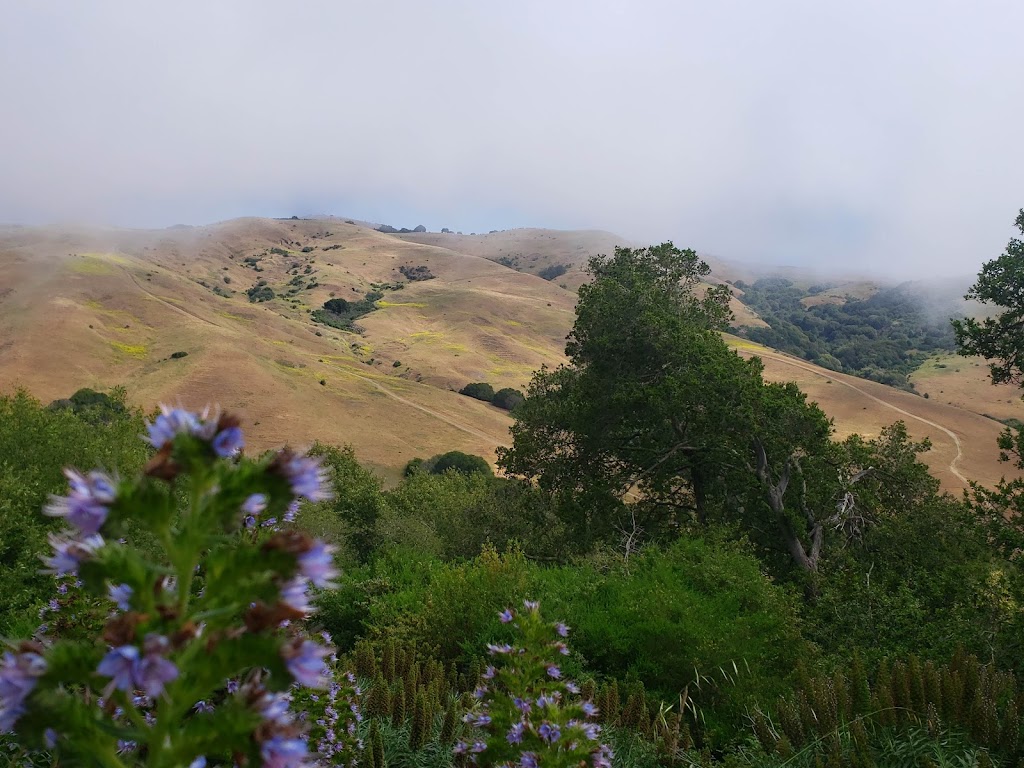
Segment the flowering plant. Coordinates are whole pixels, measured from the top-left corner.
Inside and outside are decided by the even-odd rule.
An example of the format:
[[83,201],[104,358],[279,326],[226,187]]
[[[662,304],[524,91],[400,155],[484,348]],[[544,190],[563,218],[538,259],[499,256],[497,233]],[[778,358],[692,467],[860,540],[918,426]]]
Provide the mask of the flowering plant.
[[98,638],[46,640],[45,636],[11,646],[0,664],[0,732],[14,731],[24,747],[49,749],[61,763],[119,767],[133,765],[173,768],[244,762],[284,768],[305,764],[309,754],[302,724],[289,713],[289,686],[327,687],[329,648],[301,634],[295,621],[309,614],[308,586],[327,587],[335,575],[330,547],[295,531],[267,531],[262,535],[240,534],[257,517],[287,517],[298,499],[317,501],[329,497],[318,461],[285,449],[255,460],[242,456],[243,436],[236,419],[224,414],[165,408],[147,430],[155,454],[138,479],[119,479],[97,471],[82,473],[67,469],[70,494],[54,499],[44,512],[67,521],[67,531],[50,537],[53,553],[44,558],[47,571],[60,578],[77,576],[86,592],[110,599],[112,610]]
[[564,768],[589,765],[593,768],[611,768],[612,749],[599,742],[601,727],[592,721],[599,712],[592,701],[582,699],[577,685],[563,676],[558,657],[569,655],[565,640],[570,630],[563,623],[547,623],[541,618],[538,602],[525,601],[523,611],[503,610],[500,615],[502,622],[513,625],[518,637],[513,644],[487,645],[494,662],[482,673],[483,681],[474,694],[479,703],[465,715],[464,721],[484,732],[482,737],[473,741],[463,740],[456,743],[455,754],[465,756],[475,765],[529,768]]

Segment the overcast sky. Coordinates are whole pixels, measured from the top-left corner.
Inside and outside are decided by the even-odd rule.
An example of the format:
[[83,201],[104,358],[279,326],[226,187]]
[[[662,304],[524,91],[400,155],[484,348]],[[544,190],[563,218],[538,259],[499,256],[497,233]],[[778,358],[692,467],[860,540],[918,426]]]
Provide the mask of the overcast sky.
[[710,254],[752,262],[886,270],[896,275],[970,273],[1003,250],[1024,197],[1024,2],[981,0],[715,0],[537,1],[441,0],[124,2],[0,1],[0,222],[39,223],[70,220],[143,227],[206,223],[242,215],[338,214],[401,226],[482,231],[522,226],[607,229],[643,243],[668,239]]

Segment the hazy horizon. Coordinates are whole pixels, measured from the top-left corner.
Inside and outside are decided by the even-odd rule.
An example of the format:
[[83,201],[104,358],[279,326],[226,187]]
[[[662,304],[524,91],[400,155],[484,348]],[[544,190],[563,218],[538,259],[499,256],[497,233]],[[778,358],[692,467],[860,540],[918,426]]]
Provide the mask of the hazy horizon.
[[733,262],[903,277],[969,275],[1003,251],[1024,196],[1015,175],[1023,150],[1017,134],[1024,117],[1024,53],[1016,43],[1024,6],[1008,2],[832,5],[812,2],[638,3],[526,2],[509,6],[460,2],[297,3],[231,2],[158,6],[103,1],[80,5],[0,1],[0,88],[7,108],[0,129],[0,223],[70,222],[145,228],[203,224],[240,216],[338,215],[399,226],[482,232],[521,227],[608,230],[636,242],[672,241]]

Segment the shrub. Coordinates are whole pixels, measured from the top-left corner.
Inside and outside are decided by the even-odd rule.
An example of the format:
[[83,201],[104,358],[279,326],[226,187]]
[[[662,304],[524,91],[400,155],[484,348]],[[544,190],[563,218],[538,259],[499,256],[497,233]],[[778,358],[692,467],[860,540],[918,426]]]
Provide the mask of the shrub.
[[398,268],[402,275],[411,282],[431,280],[435,278],[431,271],[427,266],[422,265],[416,266],[402,265]]
[[511,388],[503,388],[494,393],[492,404],[502,409],[510,411],[517,407],[525,401],[525,395],[521,391]]
[[555,264],[541,269],[537,274],[544,279],[550,281],[555,279],[565,274],[568,270],[568,265],[562,264]]
[[458,393],[480,400],[487,402],[492,402],[495,395],[493,387],[487,383],[471,383],[462,388]]
[[345,314],[349,312],[351,304],[347,300],[339,298],[333,298],[323,303],[323,308],[328,311],[338,314]]
[[275,293],[269,286],[264,283],[255,285],[246,291],[249,301],[253,303],[269,301],[275,297]]
[[448,452],[432,458],[430,472],[439,475],[451,470],[468,475],[476,473],[487,475],[493,475],[492,470],[488,462],[480,456],[468,454],[457,450]]
[[180,359],[186,357],[189,353],[186,351],[176,351],[170,355],[170,359]]

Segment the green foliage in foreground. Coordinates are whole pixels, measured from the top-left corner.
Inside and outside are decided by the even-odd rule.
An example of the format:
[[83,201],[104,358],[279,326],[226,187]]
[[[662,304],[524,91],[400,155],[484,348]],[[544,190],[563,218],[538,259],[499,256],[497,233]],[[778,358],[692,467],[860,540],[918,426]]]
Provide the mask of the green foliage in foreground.
[[59,529],[57,522],[39,514],[50,495],[63,492],[68,484],[62,472],[64,467],[96,467],[128,473],[136,472],[149,456],[149,449],[137,438],[146,429],[141,414],[124,407],[123,393],[115,393],[117,408],[98,411],[84,404],[78,408],[46,408],[22,390],[10,396],[0,396],[0,564],[0,592],[3,596],[4,611],[0,611],[0,634],[22,634],[33,631],[37,623],[35,611],[51,597],[52,589],[48,578],[38,573],[42,565],[38,557],[47,550],[46,535]]

